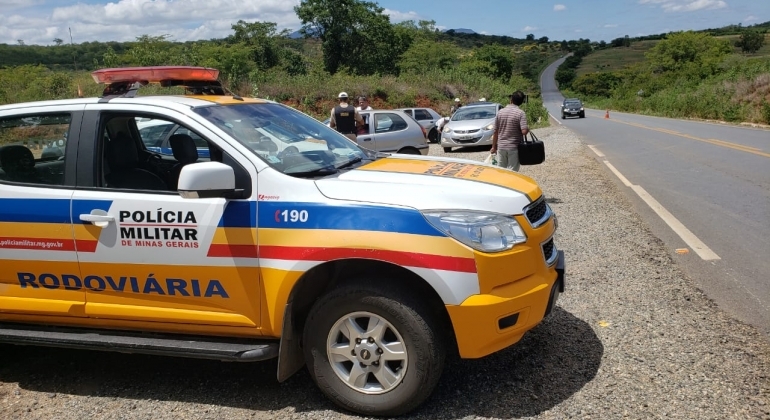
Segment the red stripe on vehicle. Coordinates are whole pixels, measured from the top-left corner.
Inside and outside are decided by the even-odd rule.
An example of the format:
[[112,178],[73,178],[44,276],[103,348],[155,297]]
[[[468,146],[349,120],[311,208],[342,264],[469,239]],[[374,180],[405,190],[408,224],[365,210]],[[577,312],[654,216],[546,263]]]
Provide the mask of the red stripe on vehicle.
[[88,252],[92,253],[95,252],[99,241],[93,240],[75,240],[76,247],[78,252]]
[[460,272],[475,273],[477,272],[474,258],[453,257],[427,254],[370,249],[346,248],[285,247],[279,246],[260,246],[259,251],[259,258],[293,260],[326,261],[350,258],[359,258],[381,260],[404,266],[408,266]]
[[227,257],[250,258],[258,258],[258,253],[256,245],[240,245],[218,244],[211,244],[208,253],[208,257]]
[[57,251],[75,251],[75,245],[73,240],[69,239],[34,238],[9,237],[0,237],[0,249],[13,249],[34,250]]

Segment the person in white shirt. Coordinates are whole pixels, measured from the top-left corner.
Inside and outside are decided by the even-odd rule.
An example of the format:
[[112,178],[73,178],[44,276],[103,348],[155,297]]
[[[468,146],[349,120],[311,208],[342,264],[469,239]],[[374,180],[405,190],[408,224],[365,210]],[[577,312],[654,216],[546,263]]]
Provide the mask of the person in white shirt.
[[435,122],[435,126],[437,130],[438,133],[441,133],[445,124],[448,122],[449,118],[450,117],[441,117]]
[[364,96],[359,96],[358,99],[359,106],[355,108],[358,111],[366,111],[373,110],[369,104],[369,103],[368,99]]

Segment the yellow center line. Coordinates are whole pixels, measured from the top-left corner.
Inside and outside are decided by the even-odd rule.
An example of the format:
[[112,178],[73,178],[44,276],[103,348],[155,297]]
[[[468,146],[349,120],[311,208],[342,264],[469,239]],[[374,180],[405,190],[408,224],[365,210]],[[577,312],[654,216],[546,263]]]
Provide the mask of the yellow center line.
[[705,139],[697,137],[671,130],[646,126],[641,124],[620,121],[616,120],[608,120],[613,122],[632,126],[664,133],[707,143],[750,153],[761,156],[770,158],[770,153],[764,152],[761,149],[753,147],[741,145],[717,139]]

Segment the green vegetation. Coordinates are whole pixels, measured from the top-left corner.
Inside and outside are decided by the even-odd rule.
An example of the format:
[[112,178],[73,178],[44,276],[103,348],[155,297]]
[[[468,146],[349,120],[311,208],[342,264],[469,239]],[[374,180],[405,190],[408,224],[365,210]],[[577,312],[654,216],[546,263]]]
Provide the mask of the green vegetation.
[[749,122],[770,124],[770,48],[765,41],[770,26],[769,22],[747,28],[732,26],[724,29],[695,32],[691,31],[666,34],[658,38],[634,39],[629,43],[623,38],[610,43],[618,46],[594,52],[584,57],[575,71],[575,77],[559,80],[564,95],[582,97],[587,106],[592,107],[680,118],[712,119],[733,122]]
[[[548,125],[547,112],[543,106],[538,83],[539,74],[551,62],[575,46],[572,42],[549,42],[547,38],[525,39],[439,31],[432,21],[410,21],[393,24],[376,3],[358,0],[303,0],[294,8],[303,24],[301,31],[306,37],[294,40],[287,31],[279,32],[275,23],[238,21],[232,24],[232,34],[226,38],[177,43],[166,36],[139,35],[133,42],[90,43],[69,45],[58,39],[50,46],[0,44],[0,103],[69,98],[77,96],[99,96],[103,87],[93,83],[90,72],[97,69],[128,66],[191,65],[218,68],[224,84],[232,91],[243,96],[263,97],[287,104],[320,119],[325,119],[341,90],[353,95],[367,95],[375,108],[394,108],[412,106],[428,106],[447,116],[455,96],[467,103],[483,98],[507,104],[507,96],[515,90],[522,90],[530,96],[526,109],[532,126]],[[159,88],[148,88],[139,92],[145,95],[170,91]]]
[[[94,84],[89,72],[108,67],[167,65],[192,65],[218,68],[223,83],[236,94],[268,98],[293,106],[319,119],[325,118],[341,90],[353,95],[367,95],[375,108],[427,106],[446,116],[455,97],[466,103],[482,99],[505,103],[512,90],[522,90],[530,96],[526,109],[532,126],[549,124],[538,87],[539,74],[549,63],[567,53],[573,53],[555,75],[564,95],[582,97],[588,106],[676,117],[687,117],[770,123],[770,22],[748,27],[737,25],[703,31],[616,38],[609,43],[584,39],[556,41],[530,34],[523,39],[437,30],[433,21],[392,23],[376,3],[359,0],[303,0],[294,8],[303,24],[304,39],[293,39],[287,31],[279,32],[275,23],[237,21],[232,26],[232,34],[222,39],[176,42],[165,36],[140,35],[132,42],[67,44],[56,38],[52,46],[0,44],[0,104],[16,102],[101,95],[101,86]],[[151,88],[139,94],[157,94],[164,90]]]

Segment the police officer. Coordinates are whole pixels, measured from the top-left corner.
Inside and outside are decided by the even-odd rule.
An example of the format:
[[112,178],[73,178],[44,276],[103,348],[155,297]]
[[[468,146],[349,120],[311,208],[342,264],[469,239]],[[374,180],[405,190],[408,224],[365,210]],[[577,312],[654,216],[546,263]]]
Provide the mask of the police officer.
[[357,137],[356,134],[357,127],[362,126],[364,123],[363,119],[357,110],[353,106],[348,103],[348,95],[345,91],[338,94],[339,105],[335,106],[331,112],[330,127],[345,135],[352,140],[355,141]]

